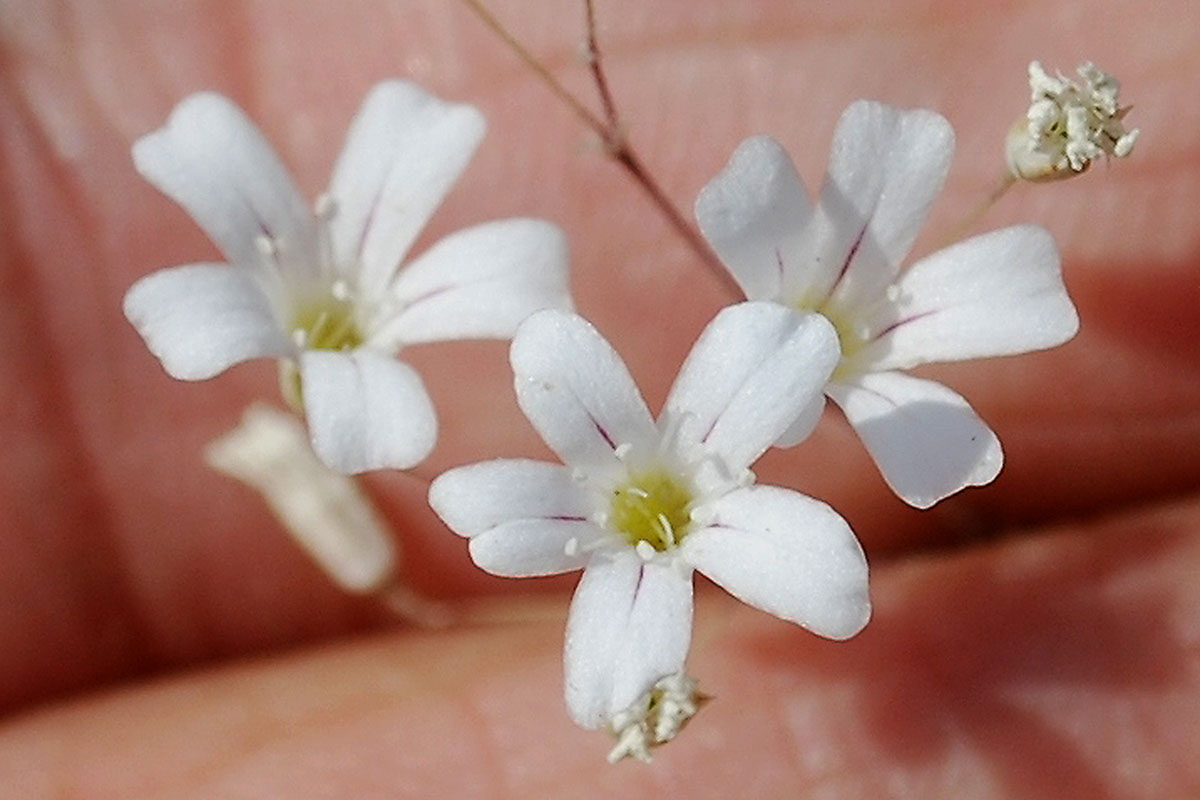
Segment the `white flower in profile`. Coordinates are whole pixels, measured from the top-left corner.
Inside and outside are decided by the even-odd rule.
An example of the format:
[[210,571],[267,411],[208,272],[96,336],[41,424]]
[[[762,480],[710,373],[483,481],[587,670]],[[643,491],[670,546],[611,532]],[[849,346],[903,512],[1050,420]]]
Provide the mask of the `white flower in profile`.
[[555,225],[535,219],[508,219],[480,225],[449,235],[400,270],[400,264],[421,229],[465,167],[483,135],[486,123],[474,107],[444,102],[406,81],[387,81],[372,89],[354,120],[328,189],[310,212],[278,157],[248,118],[228,98],[210,93],[195,94],[177,105],[165,127],[138,140],[132,149],[135,166],[146,179],[185,208],[225,255],[229,264],[199,263],[160,270],[136,282],[125,297],[124,312],[171,376],[182,380],[205,380],[240,362],[259,357],[279,358],[285,395],[304,410],[315,452],[332,468],[349,473],[386,467],[405,468],[422,461],[435,444],[437,425],[431,401],[417,372],[392,356],[407,344],[465,338],[508,338],[527,314],[545,307],[568,307],[566,238]]
[[791,422],[790,402],[819,393],[837,360],[836,334],[823,318],[767,303],[744,303],[723,310],[706,328],[680,371],[656,424],[619,356],[585,319],[560,311],[540,311],[522,324],[512,342],[511,357],[519,406],[564,465],[530,460],[495,460],[452,469],[434,480],[429,495],[431,506],[454,532],[470,538],[470,555],[478,566],[497,575],[525,578],[585,568],[570,608],[565,647],[566,700],[574,720],[588,728],[609,724],[636,705],[662,678],[682,671],[691,635],[693,570],[699,570],[741,600],[828,637],[842,639],[856,634],[868,620],[867,567],[861,548],[845,521],[825,504],[783,488],[755,485],[749,467]]
[[[745,140],[726,166],[700,193],[695,210],[702,231],[750,300],[769,300],[825,315],[837,329],[843,356],[824,392],[840,406],[896,495],[913,506],[925,508],[969,485],[987,484],[997,476],[1003,461],[999,440],[962,397],[939,383],[906,375],[903,371],[922,364],[1020,353],[1054,346],[1071,338],[1078,329],[1078,317],[1063,285],[1057,249],[1047,230],[1023,224],[977,236],[923,258],[901,273],[900,268],[945,178],[953,152],[953,131],[942,116],[926,110],[901,111],[875,102],[858,101],[845,110],[835,131],[830,164],[816,208],[811,207],[801,180],[782,146],[765,135]],[[825,404],[819,399],[805,407],[778,445],[790,446],[808,434]]]

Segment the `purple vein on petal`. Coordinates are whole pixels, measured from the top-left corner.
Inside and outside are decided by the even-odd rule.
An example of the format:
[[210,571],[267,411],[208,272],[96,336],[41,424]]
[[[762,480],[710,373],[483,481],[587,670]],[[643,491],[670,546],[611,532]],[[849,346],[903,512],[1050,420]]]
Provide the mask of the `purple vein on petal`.
[[859,250],[871,220],[869,215],[853,243],[846,256],[839,272],[827,295],[827,298],[833,295],[844,278]]
[[611,449],[616,450],[616,445],[613,439],[596,418],[589,413],[589,417],[594,427]]
[[371,202],[370,209],[364,221],[363,227],[357,245],[354,264],[361,264],[366,240],[371,229],[383,196],[383,191],[385,183],[381,182],[378,187]]
[[457,288],[458,287],[452,284],[431,289],[409,301],[404,307],[405,310],[410,309],[422,302]]
[[871,338],[871,342],[877,341],[902,326],[937,313],[941,310],[935,309],[922,312],[895,322],[890,324],[878,332]]

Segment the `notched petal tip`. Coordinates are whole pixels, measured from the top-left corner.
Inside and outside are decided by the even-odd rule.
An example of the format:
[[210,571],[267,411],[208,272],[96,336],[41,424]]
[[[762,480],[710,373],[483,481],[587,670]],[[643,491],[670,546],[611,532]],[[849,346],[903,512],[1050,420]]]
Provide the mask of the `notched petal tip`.
[[790,158],[782,146],[768,135],[758,135],[745,140],[737,147],[724,167],[700,192],[693,208],[700,229],[749,299],[774,299],[781,292],[781,283],[789,273],[800,268],[805,259],[799,248],[799,233],[811,213],[807,192]]
[[301,355],[301,371],[305,409],[314,450],[327,466],[340,472],[354,474],[381,469],[408,469],[423,461],[433,449],[437,438],[437,420],[431,401],[419,376],[410,366],[384,355],[361,348],[346,352],[307,351]]

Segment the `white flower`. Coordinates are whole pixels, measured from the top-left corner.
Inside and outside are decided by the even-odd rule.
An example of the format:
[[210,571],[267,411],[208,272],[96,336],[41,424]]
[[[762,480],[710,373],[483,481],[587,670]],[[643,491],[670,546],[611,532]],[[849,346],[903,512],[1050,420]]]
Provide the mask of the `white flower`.
[[1085,171],[1092,162],[1102,156],[1124,157],[1131,152],[1139,133],[1137,129],[1126,131],[1123,120],[1129,108],[1119,106],[1119,81],[1087,61],[1075,70],[1082,83],[1077,83],[1060,74],[1056,77],[1050,76],[1036,60],[1028,68],[1031,93],[1031,105],[1025,117],[1012,128],[1006,143],[1006,155],[1012,175],[1027,180],[1051,180],[1070,176]]
[[824,319],[766,303],[743,303],[724,310],[707,326],[681,370],[656,425],[619,356],[585,320],[568,313],[547,310],[530,317],[517,331],[510,351],[518,400],[527,417],[565,466],[530,460],[496,460],[453,469],[432,482],[429,503],[453,531],[470,538],[470,554],[477,565],[500,576],[525,577],[585,568],[570,609],[565,647],[566,699],[574,720],[588,728],[609,723],[635,705],[660,679],[682,671],[690,637],[693,569],[697,569],[744,601],[830,638],[847,638],[858,632],[869,618],[866,558],[845,521],[826,505],[784,488],[754,485],[749,467],[792,421],[791,400],[818,394],[837,360],[836,334]]
[[[904,111],[862,100],[846,109],[835,132],[830,166],[815,210],[791,162],[778,142],[761,135],[740,144],[725,169],[702,190],[695,207],[701,229],[750,299],[769,300],[825,315],[838,330],[843,357],[824,392],[841,407],[895,493],[911,505],[925,508],[968,485],[986,484],[997,475],[1003,461],[999,441],[960,395],[939,384],[901,373],[920,364],[1019,353],[1057,345],[1074,336],[1079,320],[1062,282],[1057,252],[1049,232],[1033,226],[1016,226],[975,237],[923,258],[902,274],[900,268],[947,173],[953,149],[953,131],[942,117],[928,110]],[[787,447],[805,436],[821,415],[822,399],[807,406],[779,444]]]
[[415,465],[431,451],[436,438],[436,417],[418,373],[392,357],[405,344],[453,339],[509,337],[523,318],[541,307],[568,307],[566,240],[557,227],[536,219],[509,219],[476,226],[446,237],[398,272],[399,262],[469,160],[484,133],[484,120],[474,107],[443,102],[410,83],[390,80],[373,88],[354,120],[328,189],[310,213],[284,167],[258,130],[228,98],[206,92],[180,102],[165,126],[134,144],[133,162],[144,177],[186,209],[224,253],[230,264],[199,263],[162,270],[138,281],[125,296],[125,313],[170,375],[183,380],[205,380],[240,362],[257,357],[282,358],[285,391],[304,408],[315,452],[330,466],[344,472]]

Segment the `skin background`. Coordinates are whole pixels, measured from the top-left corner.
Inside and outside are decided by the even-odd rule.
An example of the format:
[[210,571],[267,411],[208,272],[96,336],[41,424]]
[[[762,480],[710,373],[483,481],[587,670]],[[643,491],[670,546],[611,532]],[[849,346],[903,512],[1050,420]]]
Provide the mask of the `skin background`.
[[[323,189],[347,125],[367,88],[384,77],[409,76],[441,95],[479,105],[491,128],[474,162],[415,248],[472,223],[516,214],[552,218],[571,235],[577,306],[614,343],[656,409],[696,334],[729,298],[593,139],[463,7],[448,2],[14,2],[0,10],[0,387],[0,783],[21,797],[417,797],[596,796],[659,790],[696,796],[977,797],[1162,797],[1200,794],[1194,755],[1200,745],[1200,368],[1200,254],[1196,12],[1189,3],[980,2],[814,3],[599,2],[600,36],[612,87],[634,145],[684,212],[742,137],[764,131],[782,141],[815,191],[839,111],[859,96],[939,110],[959,134],[952,173],[914,254],[924,254],[999,178],[1003,133],[1025,107],[1028,60],[1067,70],[1088,57],[1119,76],[1142,138],[1133,156],[1064,184],[1012,188],[978,229],[1034,220],[1055,233],[1083,331],[1053,352],[922,370],[965,395],[1002,438],[1007,463],[998,481],[919,513],[895,501],[836,412],[803,447],[765,457],[759,480],[794,487],[832,503],[854,525],[872,562],[875,620],[854,642],[835,645],[703,590],[690,667],[716,699],[652,767],[604,765],[605,737],[573,728],[561,703],[562,622],[572,578],[516,582],[482,576],[424,505],[424,483],[399,473],[371,476],[368,487],[395,524],[414,585],[444,598],[501,594],[489,609],[511,620],[428,634],[399,628],[370,602],[342,597],[292,546],[252,493],[202,466],[200,447],[235,424],[247,401],[276,397],[274,366],[262,361],[194,386],[169,379],[119,312],[123,291],[149,270],[218,256],[186,214],[135,175],[127,151],[188,93],[207,88],[230,94],[261,125],[310,198]],[[403,355],[423,373],[441,417],[442,436],[422,475],[486,457],[548,455],[515,406],[504,343],[456,343],[413,348]],[[594,96],[579,59],[583,14],[575,3],[494,2],[494,11],[582,97]]]

